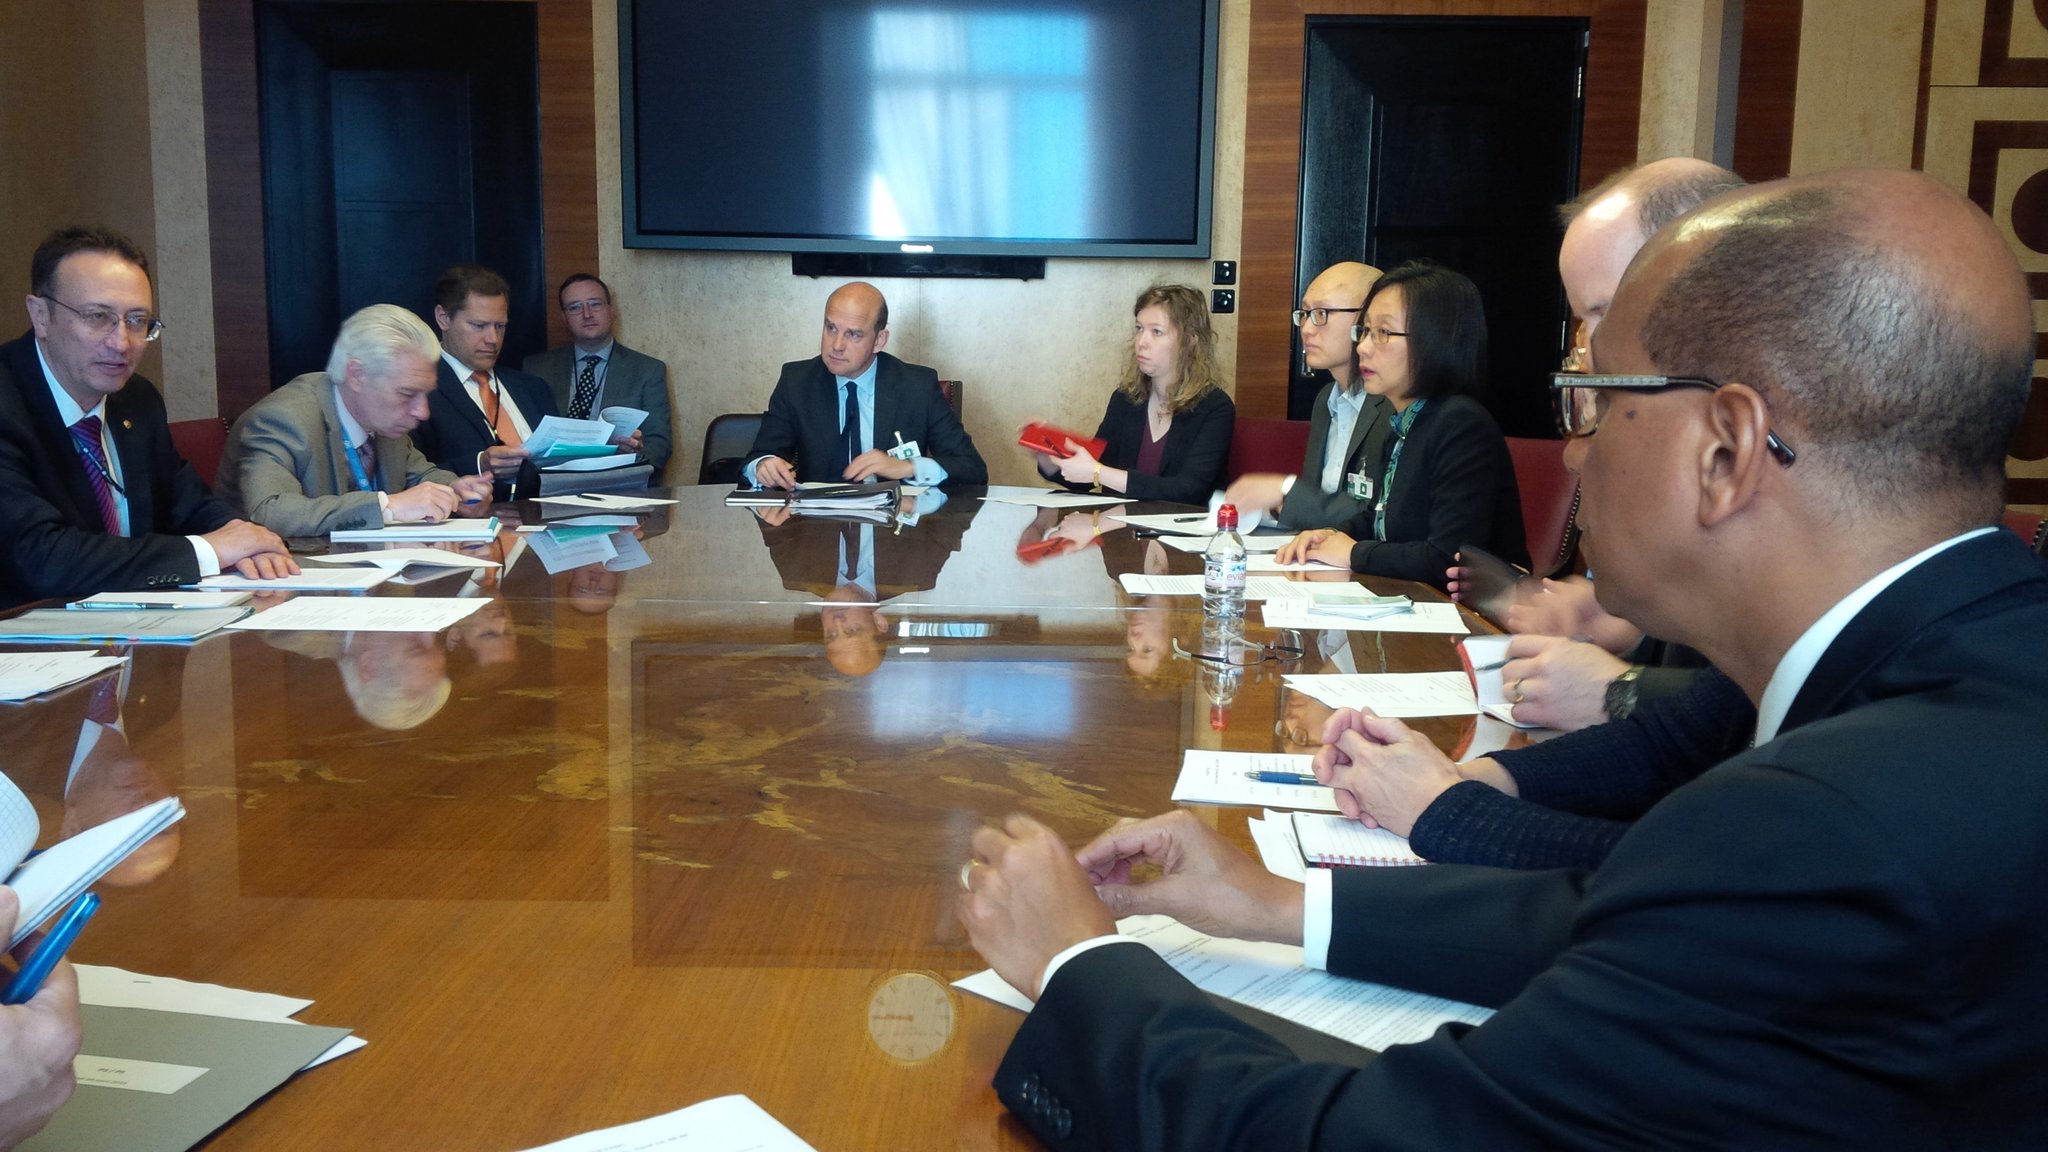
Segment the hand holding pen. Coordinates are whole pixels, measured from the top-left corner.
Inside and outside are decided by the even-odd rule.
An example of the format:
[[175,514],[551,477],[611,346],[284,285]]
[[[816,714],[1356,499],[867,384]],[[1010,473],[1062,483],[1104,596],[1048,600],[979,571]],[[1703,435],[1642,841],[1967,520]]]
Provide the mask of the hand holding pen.
[[[41,1130],[52,1113],[70,1097],[75,1082],[72,1062],[80,1049],[82,1028],[75,969],[53,957],[51,970],[38,991],[19,1005],[0,1007],[0,1146],[11,1147]],[[10,936],[18,916],[18,898],[10,888],[0,887],[0,923]]]

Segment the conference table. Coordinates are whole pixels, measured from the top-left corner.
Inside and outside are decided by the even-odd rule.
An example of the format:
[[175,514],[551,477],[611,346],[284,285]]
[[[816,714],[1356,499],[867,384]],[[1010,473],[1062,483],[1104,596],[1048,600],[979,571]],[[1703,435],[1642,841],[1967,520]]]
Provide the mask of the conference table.
[[[1110,516],[983,501],[981,489],[957,490],[907,524],[866,525],[725,507],[722,488],[679,488],[672,504],[558,545],[507,530],[491,547],[511,565],[488,578],[459,572],[373,595],[476,596],[485,606],[446,632],[426,635],[226,632],[186,647],[138,646],[121,684],[121,749],[65,779],[92,684],[0,712],[0,742],[43,816],[44,834],[175,793],[189,814],[100,889],[105,905],[73,951],[78,961],[314,999],[299,1020],[352,1027],[368,1047],[300,1074],[213,1137],[208,1149],[519,1149],[742,1092],[819,1150],[1033,1148],[1037,1141],[998,1104],[989,1081],[1022,1016],[947,984],[983,967],[954,916],[958,871],[977,827],[1022,811],[1079,845],[1118,819],[1167,811],[1183,748],[1309,751],[1328,709],[1283,686],[1284,673],[1330,671],[1333,642],[1358,672],[1456,668],[1455,636],[1365,632],[1311,635],[1301,656],[1232,667],[1174,654],[1204,644],[1198,599],[1128,596],[1115,579],[1123,571],[1199,572],[1201,558],[1140,537]],[[1416,723],[1447,748],[1472,727],[1470,718]],[[1197,811],[1243,842],[1244,811],[1203,807]],[[529,502],[505,510],[530,524],[566,515]],[[1442,599],[1428,587],[1368,579],[1374,590]],[[879,605],[845,594],[847,576],[866,575]],[[1253,605],[1245,637],[1272,642]]]

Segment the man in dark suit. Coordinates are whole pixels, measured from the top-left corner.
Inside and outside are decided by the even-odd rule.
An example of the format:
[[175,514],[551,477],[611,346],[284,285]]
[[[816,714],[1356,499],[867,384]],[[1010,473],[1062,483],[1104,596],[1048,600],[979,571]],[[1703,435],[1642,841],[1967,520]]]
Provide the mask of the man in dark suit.
[[[1511,872],[1458,865],[1313,873],[1307,887],[1273,877],[1185,814],[1116,828],[1074,858],[1050,831],[1023,816],[977,834],[962,913],[974,942],[1006,978],[1039,998],[995,1078],[999,1095],[1058,1148],[1397,1147],[2034,1148],[2048,1136],[2048,1039],[2022,1024],[2048,1011],[2048,892],[2030,880],[2048,861],[2048,776],[2038,754],[2048,573],[2018,540],[1999,532],[2005,447],[2029,392],[2035,338],[2025,285],[2002,233],[1975,207],[1916,172],[1844,172],[1781,182],[1719,197],[1653,239],[1633,263],[1593,344],[1594,364],[1619,376],[1578,378],[1564,398],[1586,541],[1615,611],[1702,651],[1758,704],[1757,744],[1668,795],[1627,832],[1598,871]],[[1217,933],[1302,942],[1308,962],[1350,975],[1500,1007],[1491,1021],[1385,1051],[1362,1070],[1298,1063],[1273,1041],[1218,1012],[1150,951],[1115,939],[1111,912],[1166,912]],[[1355,798],[1417,739],[1397,722],[1339,712],[1316,759],[1317,775]],[[1131,884],[1138,861],[1161,865],[1159,880]]]
[[[924,486],[986,484],[988,471],[967,433],[940,392],[934,369],[905,363],[883,352],[889,336],[887,301],[874,286],[856,281],[839,288],[827,299],[819,357],[784,365],[742,475],[757,486],[789,488],[801,481],[861,481],[878,478],[908,480]],[[906,459],[908,452],[889,453],[899,444],[916,446],[917,456]]]
[[0,347],[0,608],[45,598],[185,585],[232,566],[250,576],[273,577],[298,571],[281,540],[268,530],[236,518],[230,507],[215,499],[171,443],[163,400],[151,382],[134,374],[145,347],[159,334],[146,258],[134,241],[110,229],[68,228],[49,236],[31,257],[30,332]]
[[1390,427],[1391,406],[1381,397],[1368,394],[1361,383],[1350,329],[1362,320],[1362,304],[1381,271],[1360,262],[1341,262],[1324,270],[1307,287],[1293,316],[1302,344],[1304,361],[1310,369],[1328,372],[1332,380],[1318,393],[1311,412],[1310,433],[1301,470],[1297,474],[1249,473],[1231,483],[1225,498],[1243,510],[1255,507],[1289,528],[1300,530],[1343,525],[1371,506],[1375,474]]
[[522,366],[526,372],[546,380],[559,410],[573,419],[596,419],[605,407],[620,406],[646,411],[647,417],[623,444],[653,469],[652,480],[658,484],[671,454],[671,408],[666,363],[619,344],[614,338],[615,308],[607,284],[587,272],[570,275],[558,290],[558,300],[573,338],[573,344],[528,356]]
[[524,443],[544,417],[560,413],[545,381],[523,372],[496,369],[509,314],[509,284],[495,271],[475,265],[456,265],[436,285],[435,321],[442,334],[443,349],[428,417],[411,432],[421,452],[438,468],[460,475],[488,472],[495,477],[501,499],[524,474],[530,489],[536,481]]

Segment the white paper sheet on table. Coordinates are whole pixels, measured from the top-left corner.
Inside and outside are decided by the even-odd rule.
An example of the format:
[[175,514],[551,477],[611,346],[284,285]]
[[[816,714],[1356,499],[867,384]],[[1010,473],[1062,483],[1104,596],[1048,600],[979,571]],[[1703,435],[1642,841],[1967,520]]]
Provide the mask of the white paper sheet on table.
[[1264,809],[1262,818],[1247,818],[1247,826],[1262,861],[1270,873],[1299,882],[1306,879],[1307,865],[1302,855],[1290,813]]
[[583,493],[570,495],[537,497],[534,503],[598,510],[614,511],[627,509],[674,505],[677,500],[654,497],[623,496],[607,493]]
[[414,564],[452,568],[482,569],[499,567],[499,561],[445,549],[425,548],[389,548],[339,554],[327,554],[302,558],[307,562],[324,565],[347,566],[371,566],[395,571]]
[[[1137,916],[1118,921],[1118,932],[1151,948],[1192,983],[1203,990],[1374,1050],[1426,1039],[1444,1023],[1481,1024],[1495,1013],[1492,1009],[1339,976],[1305,967],[1300,946],[1208,937],[1165,916]],[[1031,1003],[990,969],[954,982],[962,990],[1029,1012]]]
[[1183,754],[1182,767],[1170,798],[1176,803],[1257,806],[1330,812],[1338,811],[1332,789],[1318,785],[1261,782],[1246,775],[1262,771],[1310,774],[1312,757],[1307,755],[1187,749]]
[[1468,680],[1462,671],[1413,673],[1315,674],[1290,674],[1283,677],[1286,685],[1333,708],[1369,708],[1382,717],[1406,719],[1428,717],[1475,715],[1480,712]]
[[[1264,605],[1262,620],[1267,627],[1305,629],[1447,634],[1469,634],[1470,630],[1454,604],[1443,602],[1416,602],[1409,612],[1360,620],[1336,614],[1316,611],[1312,600],[1305,596],[1271,599]],[[1294,582],[1296,587],[1315,588],[1317,584]]]
[[17,702],[65,687],[112,669],[117,669],[126,661],[126,657],[100,655],[94,652],[0,653],[0,701]]
[[434,523],[410,523],[386,525],[380,528],[336,530],[328,535],[331,542],[381,543],[434,541],[487,542],[496,537],[502,525],[496,516],[479,518],[456,518]]
[[300,597],[233,623],[230,628],[257,630],[360,631],[393,632],[439,632],[483,606],[481,598],[434,598],[412,597],[370,598]]
[[[1160,537],[1163,544],[1176,550],[1198,555],[1205,553],[1213,538],[1213,534],[1184,535],[1172,534]],[[1260,554],[1275,553],[1293,537],[1287,535],[1240,535],[1248,553],[1255,559]],[[1248,566],[1254,561],[1248,558]],[[1327,570],[1327,566],[1316,565]]]
[[713,1099],[645,1120],[579,1135],[526,1150],[530,1152],[817,1152],[744,1094]]
[[1516,720],[1503,681],[1502,666],[1507,658],[1506,651],[1513,638],[1505,635],[1472,636],[1460,642],[1471,667],[1476,699],[1482,712],[1504,723],[1520,729],[1535,729],[1541,725]]
[[[1118,579],[1125,592],[1135,595],[1199,596],[1203,594],[1203,576],[1199,574],[1165,575],[1150,575],[1132,572],[1122,574]],[[1307,595],[1298,590],[1302,585],[1277,577],[1248,577],[1246,583],[1246,601],[1256,601]]]
[[1065,490],[1043,489],[1014,486],[990,486],[982,498],[986,502],[1011,504],[1040,508],[1062,509],[1099,507],[1132,503],[1132,499],[1103,494],[1077,493]]
[[101,592],[66,605],[70,609],[83,611],[149,608],[193,609],[219,609],[239,606],[248,602],[249,593],[230,591],[142,591],[138,592]]
[[1206,513],[1178,514],[1140,514],[1119,510],[1108,514],[1135,528],[1142,528],[1165,533],[1193,535],[1206,538],[1214,533],[1213,519]]
[[224,573],[201,580],[197,586],[207,589],[262,591],[359,591],[371,588],[389,579],[394,570],[372,567],[335,565],[303,567],[301,573],[272,579],[257,579],[245,577],[238,572]]
[[[1274,555],[1250,555],[1247,560],[1247,573],[1313,572],[1350,574],[1348,569],[1313,561],[1282,565]],[[1341,587],[1343,582],[1330,582]]]
[[[136,973],[115,967],[76,964],[80,1002],[90,1005],[188,1013],[238,1019],[303,1024],[292,1017],[315,1001],[200,982]],[[368,1041],[352,1034],[332,1046],[304,1066],[311,1068],[364,1047]]]

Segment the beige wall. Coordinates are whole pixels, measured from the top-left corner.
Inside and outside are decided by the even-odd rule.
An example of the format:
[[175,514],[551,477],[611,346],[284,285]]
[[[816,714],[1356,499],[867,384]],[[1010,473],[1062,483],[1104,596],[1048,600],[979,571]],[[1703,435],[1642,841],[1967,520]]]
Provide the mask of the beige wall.
[[[964,420],[997,483],[1025,483],[1036,479],[1028,457],[1015,443],[1015,428],[1036,417],[1093,429],[1118,372],[1135,296],[1153,282],[1178,281],[1208,289],[1207,261],[1052,260],[1040,281],[882,280],[891,310],[890,352],[965,382]],[[836,283],[792,276],[788,255],[628,250],[621,245],[617,17],[615,2],[600,0],[593,5],[596,57],[601,273],[613,286],[620,308],[621,339],[669,362],[675,398],[677,458],[669,473],[673,482],[694,483],[704,428],[718,413],[761,410],[783,362],[815,355],[824,298]],[[1216,258],[1236,258],[1240,234],[1249,0],[1223,0],[1212,249]],[[1217,317],[1219,363],[1235,363],[1236,317]]]

